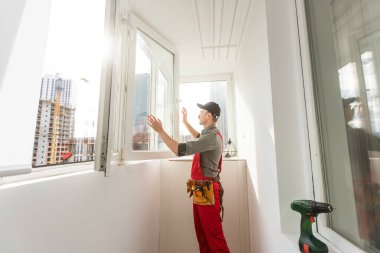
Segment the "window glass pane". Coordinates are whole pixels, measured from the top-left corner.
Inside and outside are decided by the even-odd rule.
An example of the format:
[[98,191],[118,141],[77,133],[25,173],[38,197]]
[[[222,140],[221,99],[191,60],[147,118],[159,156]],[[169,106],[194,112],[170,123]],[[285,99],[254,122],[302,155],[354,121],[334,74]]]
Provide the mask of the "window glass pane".
[[174,80],[173,82],[174,55],[161,45],[139,30],[137,31],[136,46],[135,81],[134,111],[133,128],[133,137],[132,144],[133,150],[166,150],[167,148],[157,134],[149,128],[146,122],[146,118],[148,114],[152,114],[158,117],[162,122],[164,128],[169,135],[173,136],[173,90]]
[[343,236],[367,252],[380,252],[380,120],[380,85],[379,81],[380,67],[380,1],[361,0],[355,1],[340,0],[330,1],[308,0],[307,3],[311,34],[317,101],[321,134],[321,140],[328,198],[330,203],[336,208],[330,216],[329,226]]
[[[101,68],[102,59],[105,4],[105,0],[93,2],[88,0],[71,0],[63,1],[53,0],[51,4],[50,25],[48,37],[44,68],[44,72],[42,76],[38,114],[36,122],[35,140],[33,152],[33,167],[83,161],[93,161],[95,153],[95,142],[97,122]],[[91,5],[91,13],[87,10]],[[70,18],[66,17],[70,12]]]
[[[363,71],[364,78],[364,82],[366,87],[368,104],[369,115],[371,123],[372,132],[377,135],[380,135],[380,110],[379,97],[378,78],[376,73],[380,73],[376,70],[376,62],[372,51],[366,51],[361,54],[361,59]],[[378,43],[380,42],[380,32],[377,33]],[[364,48],[362,51],[366,50]],[[379,64],[378,59],[377,64]]]
[[145,41],[141,38],[140,34],[137,35],[136,50],[135,89],[134,106],[134,118],[133,141],[133,150],[148,150],[148,126],[146,123],[146,118],[148,114],[149,110],[150,93],[151,81],[151,61]]
[[[168,81],[160,69],[158,72],[156,92],[156,112],[155,114],[158,118],[163,119],[168,119],[172,118],[171,113],[173,113],[169,110],[165,109],[171,107],[172,98],[172,94],[166,92],[171,91]],[[163,126],[165,130],[169,132],[173,132],[173,125],[171,121],[167,120],[163,122]],[[163,141],[159,138],[156,149],[161,150],[167,149],[167,147]]]
[[[201,109],[197,107],[197,103],[204,104],[211,101],[218,103],[221,109],[221,116],[218,120],[217,125],[224,139],[225,146],[229,137],[228,129],[227,100],[227,81],[211,81],[209,82],[181,83],[180,87],[180,107],[186,107],[188,114],[188,120],[191,125],[200,133],[203,127],[204,126],[199,125],[198,116]],[[194,139],[183,124],[180,124],[180,141],[183,142],[188,141]],[[182,117],[182,114],[179,116]]]

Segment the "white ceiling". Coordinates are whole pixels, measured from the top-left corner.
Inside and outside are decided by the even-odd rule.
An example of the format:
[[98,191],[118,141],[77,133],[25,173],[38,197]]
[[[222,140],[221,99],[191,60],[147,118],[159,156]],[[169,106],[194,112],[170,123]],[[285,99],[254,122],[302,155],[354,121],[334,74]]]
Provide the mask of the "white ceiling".
[[232,72],[237,52],[245,25],[247,14],[253,0],[128,0],[128,6],[134,13],[146,22],[168,40],[178,49],[180,56],[180,75],[208,74]]

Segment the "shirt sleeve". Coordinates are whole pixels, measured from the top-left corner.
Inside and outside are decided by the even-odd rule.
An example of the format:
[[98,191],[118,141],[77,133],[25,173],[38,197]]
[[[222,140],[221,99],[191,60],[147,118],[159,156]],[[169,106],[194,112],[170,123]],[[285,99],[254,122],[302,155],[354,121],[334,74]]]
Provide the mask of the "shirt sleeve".
[[186,151],[187,147],[186,148],[186,143],[179,143],[178,150],[178,156],[184,156],[186,155]]
[[[218,146],[217,139],[215,138],[219,137],[214,133],[211,132],[204,135],[201,135],[200,138],[194,141],[190,141],[182,144],[185,144],[186,150],[184,151],[184,155],[189,155],[217,149],[219,148]],[[182,142],[179,146],[179,155],[180,153],[180,148]],[[183,149],[185,148],[181,146],[181,151],[182,151],[182,147]]]

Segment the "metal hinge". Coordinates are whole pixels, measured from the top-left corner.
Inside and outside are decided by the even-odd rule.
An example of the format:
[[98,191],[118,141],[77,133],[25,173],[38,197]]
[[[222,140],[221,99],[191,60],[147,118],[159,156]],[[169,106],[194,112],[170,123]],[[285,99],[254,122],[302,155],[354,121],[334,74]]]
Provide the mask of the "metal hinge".
[[108,140],[106,135],[103,135],[102,138],[101,152],[100,165],[100,171],[102,171],[106,172],[107,166],[106,167],[107,159],[107,154]]

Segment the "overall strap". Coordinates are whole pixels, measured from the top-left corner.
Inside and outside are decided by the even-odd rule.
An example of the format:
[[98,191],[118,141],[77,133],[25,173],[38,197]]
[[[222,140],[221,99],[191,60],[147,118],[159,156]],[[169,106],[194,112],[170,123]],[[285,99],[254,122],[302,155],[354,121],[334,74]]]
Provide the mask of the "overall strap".
[[220,176],[219,174],[221,173],[222,167],[223,148],[223,138],[220,132],[219,131],[215,131],[216,134],[221,138],[222,142],[222,153],[219,162],[218,173],[217,178],[217,182],[219,185],[219,194],[220,198],[221,216],[221,221],[223,221],[224,215],[223,197],[224,193],[224,189],[220,181]]
[[223,153],[223,149],[224,143],[223,145],[224,141],[223,138],[220,132],[218,131],[214,131],[214,133],[218,135],[221,139],[222,143],[222,152],[219,163],[218,169],[218,173],[221,173],[222,167],[222,161]]

